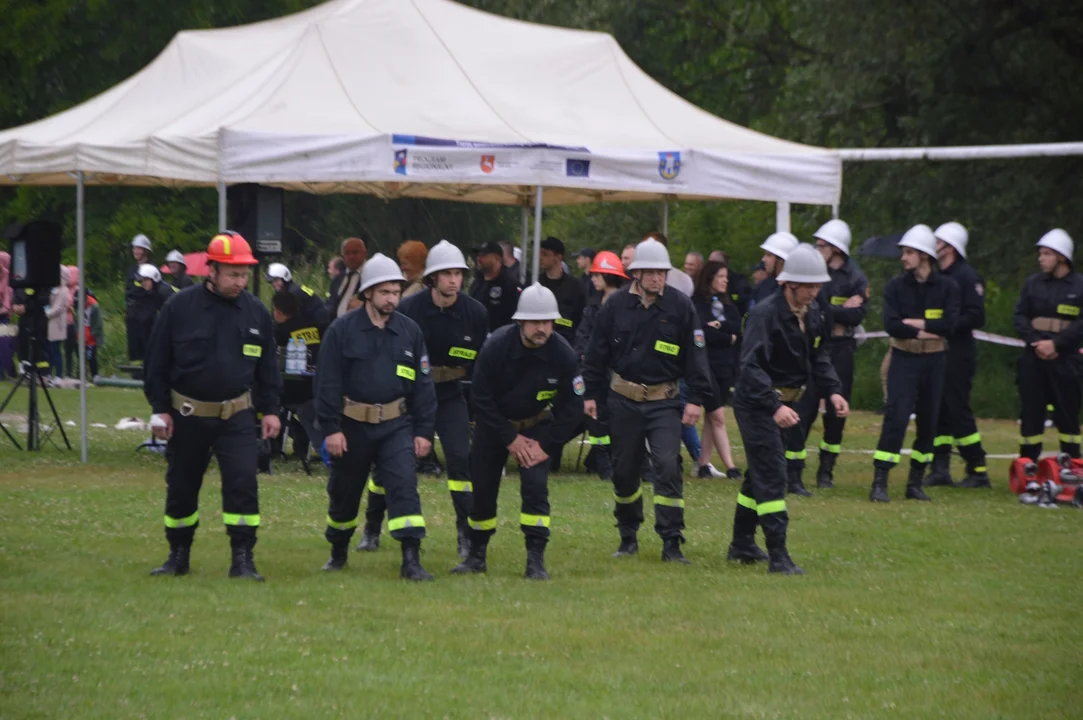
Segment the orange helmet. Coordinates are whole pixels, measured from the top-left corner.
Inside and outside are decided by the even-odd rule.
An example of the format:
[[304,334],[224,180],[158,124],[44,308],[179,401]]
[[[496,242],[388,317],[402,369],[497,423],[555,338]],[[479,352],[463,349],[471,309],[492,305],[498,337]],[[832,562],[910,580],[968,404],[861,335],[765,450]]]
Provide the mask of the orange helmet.
[[248,243],[240,234],[228,230],[224,230],[213,237],[209,244],[207,252],[207,261],[231,265],[253,265],[258,264],[258,260],[254,257]]
[[614,253],[610,251],[601,251],[595,256],[589,272],[593,273],[614,275],[628,280],[628,277],[624,271],[623,265],[619,257]]

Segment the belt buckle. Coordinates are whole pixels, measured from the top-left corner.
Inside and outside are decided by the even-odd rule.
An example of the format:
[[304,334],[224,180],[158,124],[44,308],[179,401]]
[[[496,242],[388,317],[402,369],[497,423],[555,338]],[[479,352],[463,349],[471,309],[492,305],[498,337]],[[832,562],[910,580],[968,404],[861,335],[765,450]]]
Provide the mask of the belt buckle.
[[679,395],[679,386],[671,383],[667,385],[664,392],[667,399],[673,399]]
[[804,396],[808,386],[804,385],[797,389],[798,391],[794,402],[800,401]]
[[373,406],[376,410],[376,419],[375,421],[377,425],[383,421],[383,404],[374,404]]
[[184,417],[190,417],[194,411],[194,407],[190,401],[184,401],[178,410],[179,414]]
[[398,404],[400,415],[405,415],[407,412],[407,403],[405,398],[401,398]]
[[219,418],[222,420],[229,420],[234,414],[234,408],[232,399],[220,402]]
[[636,387],[641,391],[641,400],[638,402],[647,402],[649,394],[649,390],[645,384],[636,383]]

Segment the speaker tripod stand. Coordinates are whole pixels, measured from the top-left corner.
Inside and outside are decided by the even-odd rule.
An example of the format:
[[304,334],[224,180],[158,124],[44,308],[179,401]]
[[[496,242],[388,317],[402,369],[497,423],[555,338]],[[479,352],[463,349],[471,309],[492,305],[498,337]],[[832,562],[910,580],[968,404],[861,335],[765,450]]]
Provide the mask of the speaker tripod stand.
[[[50,440],[56,448],[61,448],[50,438],[54,429],[58,429],[68,450],[72,449],[54,403],[43,378],[32,363],[24,361],[22,365],[22,373],[0,406],[0,415],[2,415],[20,387],[26,382],[29,392],[29,401],[27,417],[27,451],[41,451],[42,440]],[[51,410],[55,424],[43,434],[42,430],[38,397],[37,393],[39,385]],[[10,430],[0,422],[0,429],[18,450],[24,450]]]

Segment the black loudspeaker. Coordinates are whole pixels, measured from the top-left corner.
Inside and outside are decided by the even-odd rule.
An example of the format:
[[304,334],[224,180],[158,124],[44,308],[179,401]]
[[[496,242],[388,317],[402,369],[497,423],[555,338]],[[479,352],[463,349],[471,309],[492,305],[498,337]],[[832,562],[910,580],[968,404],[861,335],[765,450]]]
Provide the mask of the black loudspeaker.
[[18,289],[26,288],[41,289],[53,288],[60,285],[61,241],[61,229],[58,224],[45,221],[34,221],[24,224],[14,224],[6,228],[4,235],[10,240],[11,274],[10,287]]
[[256,255],[270,255],[281,254],[282,249],[284,218],[284,190],[277,188],[265,187],[255,184],[242,184],[229,187],[227,191],[227,212],[229,229],[239,233],[249,242]]

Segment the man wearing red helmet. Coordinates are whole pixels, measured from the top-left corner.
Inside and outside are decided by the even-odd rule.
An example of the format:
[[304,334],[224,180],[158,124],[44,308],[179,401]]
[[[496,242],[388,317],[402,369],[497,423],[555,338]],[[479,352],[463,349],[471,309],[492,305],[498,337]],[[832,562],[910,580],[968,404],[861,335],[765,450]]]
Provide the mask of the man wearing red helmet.
[[153,411],[152,428],[155,436],[167,440],[165,533],[171,549],[167,561],[150,574],[176,576],[188,574],[190,550],[199,521],[198,496],[212,451],[217,458],[222,478],[223,519],[233,552],[229,576],[263,581],[254,564],[253,549],[260,520],[258,499],[256,417],[261,414],[260,433],[264,439],[276,436],[280,429],[278,412],[280,383],[271,317],[259,300],[245,290],[252,266],[257,263],[246,240],[238,234],[226,230],[213,237],[208,248],[209,274],[201,290],[174,294],[163,306],[152,332],[145,369],[144,391]]

